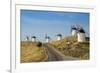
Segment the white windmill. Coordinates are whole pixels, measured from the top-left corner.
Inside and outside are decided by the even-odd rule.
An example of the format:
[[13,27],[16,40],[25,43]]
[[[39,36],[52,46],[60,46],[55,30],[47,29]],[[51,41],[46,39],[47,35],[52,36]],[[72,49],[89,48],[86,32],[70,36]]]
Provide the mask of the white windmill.
[[45,38],[45,42],[48,43],[50,42],[50,38],[49,35],[48,37],[46,33]]
[[62,39],[62,35],[61,34],[57,34],[57,39],[58,41]]
[[32,42],[36,42],[36,36],[32,36],[31,39]]
[[71,32],[72,36],[77,35],[77,28],[74,26],[71,27]]
[[78,40],[77,38],[78,42],[85,42],[86,41],[86,37],[84,29],[81,27],[77,27],[77,32],[78,30],[77,35]]
[[29,37],[27,35],[25,41],[29,41]]

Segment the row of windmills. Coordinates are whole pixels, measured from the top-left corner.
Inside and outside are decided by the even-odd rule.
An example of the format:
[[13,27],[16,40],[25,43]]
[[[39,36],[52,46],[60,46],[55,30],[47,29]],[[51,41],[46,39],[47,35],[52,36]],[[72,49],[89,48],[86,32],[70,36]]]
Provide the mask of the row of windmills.
[[[36,36],[32,36],[31,39],[32,42],[36,42]],[[25,40],[27,41],[31,40],[30,39],[27,35]]]
[[[45,41],[46,43],[50,42],[51,38],[49,36],[48,37],[46,33],[45,37]],[[55,35],[57,36],[57,39],[58,41],[62,39],[62,35],[60,34]]]
[[[77,42],[85,42],[86,40],[86,35],[85,30],[81,27],[77,26],[76,28],[76,26],[72,26],[71,28],[71,32],[72,36],[77,36]],[[45,35],[45,41],[46,43],[50,42],[51,39],[50,36],[49,37],[46,33]],[[36,42],[37,41],[36,36],[32,36],[31,39],[32,42]],[[62,35],[60,34],[55,35],[57,36],[57,39],[58,41],[62,39]],[[26,37],[26,41],[29,41],[30,40],[28,36]]]
[[[26,41],[29,41],[36,42],[37,40],[36,36],[32,36],[31,39],[27,36],[26,37]],[[51,42],[49,41],[51,40],[50,35],[49,37],[46,33],[45,35],[45,43]],[[57,40],[61,40],[62,39],[62,35],[61,34],[57,34]]]

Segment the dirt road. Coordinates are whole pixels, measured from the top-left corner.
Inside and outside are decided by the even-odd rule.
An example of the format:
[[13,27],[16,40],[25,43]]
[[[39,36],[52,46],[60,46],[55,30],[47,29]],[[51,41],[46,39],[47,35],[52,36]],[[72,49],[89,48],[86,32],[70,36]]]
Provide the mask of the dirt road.
[[75,60],[80,60],[78,58],[70,57],[71,56],[66,56],[59,51],[50,44],[44,43],[43,45],[47,52],[48,56],[48,61],[62,61]]

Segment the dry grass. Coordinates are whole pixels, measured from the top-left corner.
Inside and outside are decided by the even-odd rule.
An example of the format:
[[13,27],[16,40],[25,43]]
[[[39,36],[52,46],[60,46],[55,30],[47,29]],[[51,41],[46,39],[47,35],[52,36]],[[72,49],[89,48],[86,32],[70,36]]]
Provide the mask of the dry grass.
[[21,63],[35,62],[47,61],[48,57],[45,50],[42,46],[40,47],[37,46],[37,43],[29,42],[21,42]]
[[[82,60],[86,60],[89,59],[89,42],[87,41],[88,42],[78,43],[77,41],[77,37],[75,36],[70,36],[66,37],[63,39],[59,41],[53,41],[52,43],[55,48],[56,48],[65,55],[68,56],[70,56],[82,59]],[[68,44],[68,42],[69,42],[69,43]]]

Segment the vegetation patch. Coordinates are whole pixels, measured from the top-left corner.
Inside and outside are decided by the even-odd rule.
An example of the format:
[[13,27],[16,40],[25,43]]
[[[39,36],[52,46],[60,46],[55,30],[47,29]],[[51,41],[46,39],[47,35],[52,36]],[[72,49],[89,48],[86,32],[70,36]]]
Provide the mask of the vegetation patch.
[[21,42],[21,63],[35,62],[47,61],[48,59],[48,57],[45,50],[42,46],[42,43],[40,42],[31,42],[27,41],[25,42]]
[[67,56],[70,56],[75,57],[80,59],[85,60],[89,59],[89,41],[83,42],[81,43],[77,42],[77,37],[75,36],[70,36],[66,37],[61,40],[57,41],[53,41],[51,44],[58,50],[62,53]]

